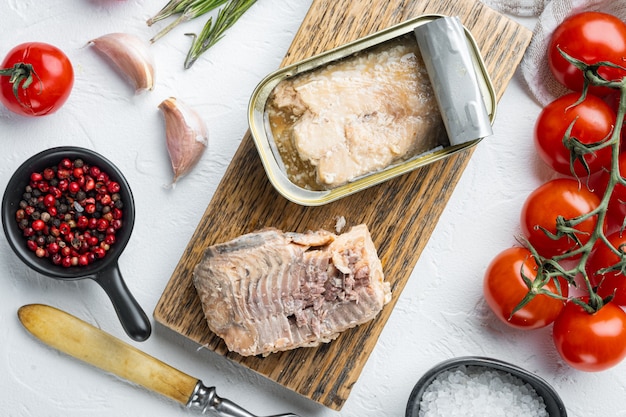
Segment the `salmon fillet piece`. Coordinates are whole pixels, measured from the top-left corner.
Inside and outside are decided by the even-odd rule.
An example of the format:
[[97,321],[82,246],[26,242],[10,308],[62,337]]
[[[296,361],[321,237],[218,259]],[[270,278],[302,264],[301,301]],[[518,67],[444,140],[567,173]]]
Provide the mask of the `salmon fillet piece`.
[[329,65],[319,69],[283,80],[275,88],[271,96],[271,104],[276,110],[291,115],[288,119],[293,121],[290,132],[294,148],[301,159],[314,167],[317,182],[323,188],[333,188],[346,183],[368,173],[375,172],[441,145],[443,130],[443,123],[429,79],[415,39],[383,46]]
[[391,298],[390,284],[385,282],[381,263],[366,225],[359,225],[340,235],[325,231],[301,233],[286,233],[274,228],[268,228],[238,237],[233,240],[209,247],[200,263],[194,269],[193,282],[200,298],[209,328],[224,340],[229,350],[244,356],[269,354],[280,351],[313,346],[333,341],[341,332],[374,319]]

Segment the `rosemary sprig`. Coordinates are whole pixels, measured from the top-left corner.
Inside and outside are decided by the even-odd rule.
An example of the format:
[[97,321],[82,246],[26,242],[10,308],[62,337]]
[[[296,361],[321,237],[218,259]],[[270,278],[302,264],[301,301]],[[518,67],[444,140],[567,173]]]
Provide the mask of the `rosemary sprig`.
[[157,14],[147,20],[146,25],[151,26],[155,23],[168,17],[175,14],[182,13],[186,7],[195,0],[170,0]]
[[175,7],[173,14],[180,14],[177,18],[154,36],[150,41],[153,43],[168,33],[177,26],[183,23],[203,15],[224,4],[227,0],[172,0],[179,2],[179,6]]
[[231,0],[224,8],[220,10],[214,24],[212,17],[209,19],[203,28],[199,36],[195,34],[186,34],[193,37],[193,42],[185,60],[184,66],[186,70],[193,65],[200,55],[218,42],[224,35],[225,31],[235,24],[238,19],[257,1],[255,0]]

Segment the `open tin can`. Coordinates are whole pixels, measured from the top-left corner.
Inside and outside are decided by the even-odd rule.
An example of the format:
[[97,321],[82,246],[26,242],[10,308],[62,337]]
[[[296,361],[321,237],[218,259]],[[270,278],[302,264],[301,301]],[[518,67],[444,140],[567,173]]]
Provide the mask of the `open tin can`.
[[[250,131],[270,182],[281,195],[293,202],[307,206],[317,206],[326,204],[447,157],[459,151],[473,146],[490,134],[496,111],[496,99],[493,86],[475,40],[467,28],[463,27],[458,19],[439,15],[424,15],[405,22],[278,70],[270,74],[261,81],[254,91],[249,102],[248,115]],[[287,168],[290,164],[281,151],[268,113],[274,90],[283,82],[333,66],[352,57],[359,56],[388,43],[409,37],[418,46],[436,102],[443,128],[435,146],[397,160],[381,168],[357,175],[338,185],[317,187],[297,182]],[[310,140],[324,140],[318,136]]]

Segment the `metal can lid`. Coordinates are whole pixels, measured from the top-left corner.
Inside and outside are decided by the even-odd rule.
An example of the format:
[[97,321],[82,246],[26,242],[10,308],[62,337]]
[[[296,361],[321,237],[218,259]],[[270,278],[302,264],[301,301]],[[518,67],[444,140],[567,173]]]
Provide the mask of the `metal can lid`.
[[484,102],[478,82],[476,73],[463,27],[458,17],[443,17],[416,27],[414,31],[437,101],[450,142],[451,147],[488,136],[493,133],[489,115]]

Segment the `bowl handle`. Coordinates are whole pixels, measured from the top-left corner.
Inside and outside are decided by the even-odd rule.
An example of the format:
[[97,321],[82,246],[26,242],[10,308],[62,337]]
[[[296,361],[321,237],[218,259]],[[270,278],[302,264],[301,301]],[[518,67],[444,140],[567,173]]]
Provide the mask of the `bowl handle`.
[[93,278],[105,291],[109,297],[114,307],[118,317],[127,335],[136,341],[144,341],[151,335],[151,325],[145,313],[136,300],[130,292],[123,279],[117,261],[110,267],[105,269],[99,273]]

